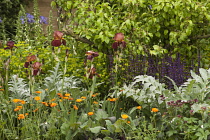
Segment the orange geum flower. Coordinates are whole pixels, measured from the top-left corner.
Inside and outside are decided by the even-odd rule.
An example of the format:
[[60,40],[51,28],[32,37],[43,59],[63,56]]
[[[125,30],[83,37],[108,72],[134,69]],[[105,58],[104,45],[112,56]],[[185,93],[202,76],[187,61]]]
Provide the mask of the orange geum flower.
[[47,102],[41,102],[43,105],[48,106],[49,106]]
[[42,99],[38,96],[37,96],[33,98],[37,101],[41,100]]
[[19,99],[13,99],[13,102],[16,103],[22,101]]
[[19,121],[21,119],[24,119],[25,118],[24,114],[19,114],[18,117]]
[[50,107],[54,107],[58,104],[56,103],[52,103],[51,102]]
[[21,105],[22,104],[23,104],[27,103],[23,100],[20,100]]
[[124,119],[127,119],[128,117],[128,115],[127,114],[123,114],[120,116]]
[[75,105],[73,105],[73,108],[76,110],[78,110],[78,107]]
[[69,97],[71,95],[68,93],[66,93],[65,96]]
[[54,98],[49,101],[55,101],[57,99]]
[[98,104],[98,102],[96,101],[94,101],[93,104]]
[[88,112],[87,114],[90,116],[94,114],[94,112]]
[[156,108],[152,108],[151,112],[157,112],[160,111]]
[[24,107],[20,106],[16,106],[16,108],[22,109]]
[[80,99],[76,99],[76,102],[82,102],[84,100]]
[[62,96],[62,94],[61,93],[57,93],[58,96]]
[[32,111],[33,112],[37,112],[39,109],[38,108]]
[[135,107],[140,110],[141,109],[143,108],[140,106]]
[[81,99],[86,99],[88,97],[82,96]]
[[14,111],[19,111],[21,109],[19,108],[15,108]]
[[39,94],[43,92],[39,91],[35,91],[35,93],[38,93]]

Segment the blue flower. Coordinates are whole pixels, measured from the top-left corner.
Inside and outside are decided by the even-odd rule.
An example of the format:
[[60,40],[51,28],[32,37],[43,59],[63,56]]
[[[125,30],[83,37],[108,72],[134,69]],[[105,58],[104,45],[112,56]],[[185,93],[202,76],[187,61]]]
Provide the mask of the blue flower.
[[26,13],[27,21],[29,23],[34,23],[35,22],[34,17],[34,16],[28,13]]
[[0,23],[2,23],[2,20],[0,16]]
[[40,19],[39,23],[42,24],[43,23],[44,24],[48,24],[47,19],[48,21],[47,17],[41,16],[40,15]]

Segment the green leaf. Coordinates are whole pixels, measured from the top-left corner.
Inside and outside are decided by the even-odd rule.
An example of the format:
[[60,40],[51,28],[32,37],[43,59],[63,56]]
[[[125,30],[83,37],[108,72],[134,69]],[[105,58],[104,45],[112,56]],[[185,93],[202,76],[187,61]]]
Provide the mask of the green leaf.
[[104,119],[108,117],[108,115],[104,110],[100,109],[96,112],[95,117],[96,115],[95,119],[97,120]]
[[89,129],[91,132],[96,134],[99,133],[102,127],[101,126],[97,126],[93,128],[89,128]]

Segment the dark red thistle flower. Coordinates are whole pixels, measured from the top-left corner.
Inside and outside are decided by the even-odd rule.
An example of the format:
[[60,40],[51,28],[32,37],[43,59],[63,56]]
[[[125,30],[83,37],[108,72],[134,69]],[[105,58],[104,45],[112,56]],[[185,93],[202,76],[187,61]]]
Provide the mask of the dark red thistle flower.
[[112,48],[116,51],[118,48],[119,47],[121,46],[121,48],[125,48],[126,46],[126,42],[124,40],[124,34],[122,33],[116,33],[113,39],[116,41],[112,44]]
[[7,50],[5,49],[11,49],[12,51],[13,47],[14,47],[18,48],[17,47],[13,45],[16,44],[12,41],[8,41],[6,45],[7,45],[7,47],[3,49]]
[[57,47],[62,45],[60,44],[66,45],[66,41],[61,37],[63,37],[63,33],[59,31],[55,31],[53,35],[54,39],[51,43],[51,45]]

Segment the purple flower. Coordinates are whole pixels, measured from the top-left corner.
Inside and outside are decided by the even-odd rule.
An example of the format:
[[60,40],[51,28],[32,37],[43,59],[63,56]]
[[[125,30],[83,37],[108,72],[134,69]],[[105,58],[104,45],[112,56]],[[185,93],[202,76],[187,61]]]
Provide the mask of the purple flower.
[[48,24],[47,19],[48,21],[47,17],[41,16],[40,17],[39,23],[42,24]]
[[25,24],[25,19],[26,19],[28,23],[34,23],[35,22],[34,17],[34,16],[28,13],[26,13],[26,18],[25,16],[21,16],[20,19],[22,24]]
[[2,20],[0,16],[0,23],[2,23]]
[[27,21],[29,23],[34,23],[35,22],[34,17],[34,16],[28,13],[26,13]]

